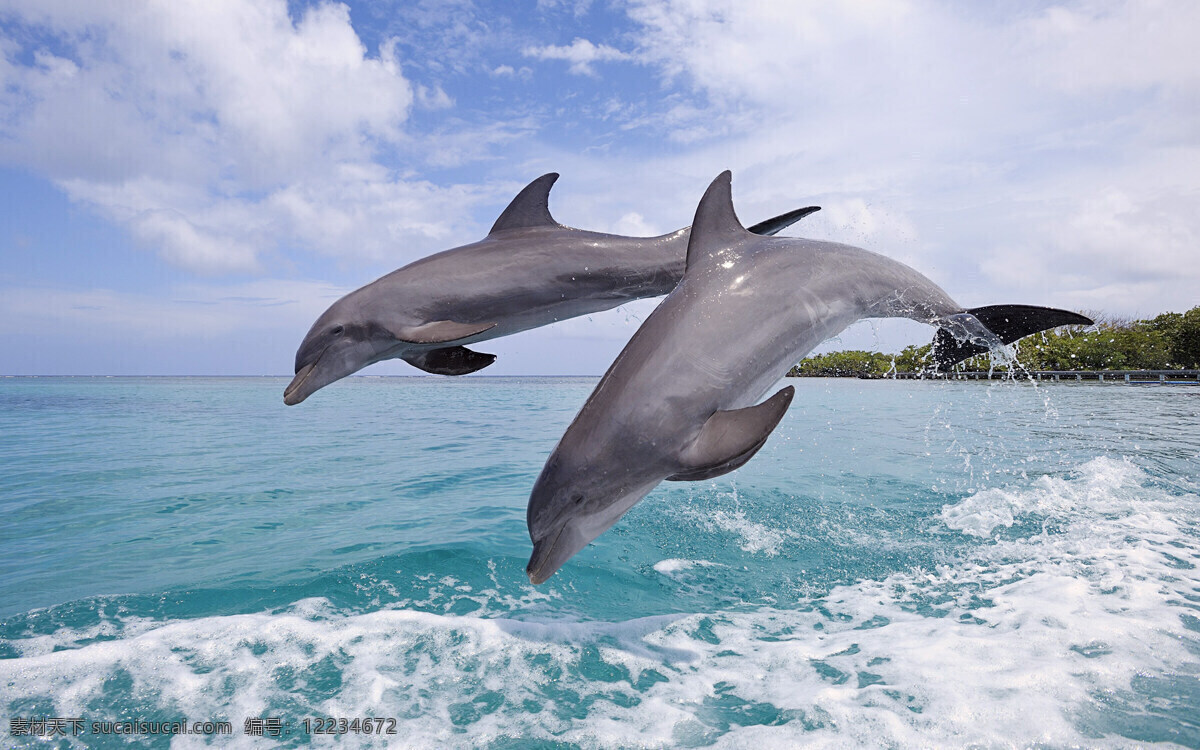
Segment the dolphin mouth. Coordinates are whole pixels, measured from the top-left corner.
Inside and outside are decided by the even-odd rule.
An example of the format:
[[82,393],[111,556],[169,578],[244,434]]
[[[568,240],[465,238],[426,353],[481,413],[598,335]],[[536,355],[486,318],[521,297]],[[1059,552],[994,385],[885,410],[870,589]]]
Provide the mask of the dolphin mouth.
[[[544,571],[550,561],[550,556],[565,529],[565,524],[547,545],[546,540],[550,537],[544,537],[542,541],[534,544],[534,549],[526,570],[527,576],[532,584],[539,585],[549,579],[560,566],[556,566],[552,570]],[[535,565],[535,560],[540,562]]]
[[302,387],[316,367],[320,360],[320,356],[312,363],[305,366],[297,371],[292,381],[286,388],[284,392],[284,403],[289,406],[297,404],[303,401],[310,394],[300,392],[300,388]]

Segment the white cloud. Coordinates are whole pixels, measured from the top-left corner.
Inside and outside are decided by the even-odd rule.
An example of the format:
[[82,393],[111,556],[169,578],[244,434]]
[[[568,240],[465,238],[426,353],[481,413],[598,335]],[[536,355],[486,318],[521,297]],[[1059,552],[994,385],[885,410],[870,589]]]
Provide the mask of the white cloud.
[[1200,6],[1187,2],[1079,1],[1023,13],[921,0],[834,3],[713,0],[634,0],[630,5],[637,61],[654,67],[665,86],[659,107],[629,115],[624,127],[676,141],[677,146],[635,164],[609,155],[585,167],[593,183],[620,184],[635,166],[655,187],[641,191],[634,180],[626,205],[657,219],[679,203],[692,205],[704,184],[722,169],[733,168],[735,205],[746,222],[809,202],[826,207],[791,232],[862,245],[908,262],[967,304],[1012,301],[1068,305],[1101,301],[1116,313],[1191,307],[1200,281],[1200,255],[1194,249],[1200,233],[1200,118],[1200,47],[1190,41],[1200,24]]
[[656,236],[662,233],[657,226],[649,222],[638,212],[629,212],[620,217],[612,228],[613,233],[632,236]]
[[[1075,260],[1100,276],[1117,277],[1132,281],[1169,279],[1177,274],[1180,268],[1194,262],[1200,249],[1200,234],[1181,212],[1173,212],[1170,206],[1157,206],[1134,200],[1122,191],[1110,188],[1093,195],[1081,204],[1074,214],[1066,217],[1051,230],[1050,237],[1056,249],[1070,253]],[[1097,263],[1103,264],[1106,268],[1097,267]]]
[[239,271],[258,271],[255,249],[246,243],[212,232],[202,231],[184,216],[175,210],[156,209],[143,212],[129,223],[134,235],[145,244],[159,248],[163,256],[181,266],[194,268]]
[[1196,32],[1200,25],[1200,6],[1191,2],[1121,2],[1107,0],[1100,2],[1080,2],[1051,7],[1027,22],[1028,46],[1038,57],[1052,83],[1063,90],[1078,92],[1155,88],[1196,87],[1200,82],[1200,68],[1197,64]]
[[493,78],[502,79],[506,78],[511,79],[529,80],[532,76],[533,71],[530,67],[524,66],[517,68],[507,64],[502,64],[488,70],[488,75]]
[[182,284],[172,288],[167,296],[134,294],[105,289],[69,289],[44,286],[8,287],[0,295],[0,310],[15,330],[30,335],[67,335],[82,340],[118,341],[122,338],[154,342],[170,338],[218,342],[235,333],[291,332],[287,342],[293,350],[318,315],[349,290],[322,283],[265,279],[241,284],[225,285]]
[[[1200,224],[1200,47],[1189,42],[1200,23],[1200,5],[1178,1],[1073,0],[1018,9],[924,0],[889,2],[629,0],[619,49],[589,42],[613,31],[567,23],[572,3],[554,0],[541,6],[580,37],[568,46],[528,46],[536,27],[481,13],[469,3],[416,2],[388,33],[431,40],[426,48],[455,53],[413,60],[407,69],[442,79],[408,82],[395,45],[367,52],[341,6],[323,6],[289,19],[282,0],[150,5],[8,0],[0,18],[33,30],[0,41],[0,159],[54,179],[67,193],[186,268],[215,272],[290,268],[292,249],[371,260],[389,268],[479,236],[477,206],[502,204],[529,179],[549,170],[564,174],[550,201],[556,219],[584,228],[652,235],[688,224],[704,187],[722,169],[733,168],[735,206],[746,224],[804,205],[824,206],[788,233],[857,244],[908,262],[967,305],[1019,302],[1148,314],[1197,304]],[[595,74],[606,60],[639,64],[645,81],[616,76],[601,94],[539,90],[528,69],[502,63],[523,50],[530,59],[566,62],[574,74]],[[606,342],[628,334],[623,313],[612,319],[515,337],[510,346],[544,345],[545,356],[575,357],[553,341],[602,327]],[[431,167],[461,176],[462,186],[441,184],[419,170]],[[418,108],[421,133],[406,118]]]
[[[119,3],[11,2],[0,16],[55,39],[54,49],[6,40],[0,76],[0,160],[26,167],[55,181],[71,198],[126,226],[134,237],[180,266],[205,273],[260,271],[262,257],[283,243],[333,255],[378,255],[386,245],[400,246],[399,257],[410,259],[435,248],[427,244],[469,221],[472,197],[459,188],[437,189],[427,183],[409,184],[374,162],[380,149],[407,146],[403,127],[414,101],[432,109],[454,106],[442,88],[415,87],[403,77],[393,44],[384,44],[376,56],[369,55],[350,23],[348,8],[339,4],[317,5],[292,22],[284,0],[224,0],[210,3]],[[19,63],[21,51],[32,54],[32,64]]]
[[[0,374],[290,374],[296,349],[318,314],[351,289],[325,283],[262,279],[238,284],[188,283],[176,285],[162,294],[127,293],[103,288],[75,289],[44,285],[0,287],[0,313],[8,323],[0,338]],[[518,335],[479,344],[478,349],[499,354],[501,359],[485,374],[594,374],[602,372],[659,300],[646,300]],[[364,374],[421,375],[405,362],[393,360],[368,367]]]
[[592,63],[627,60],[632,58],[629,54],[604,44],[596,45],[588,40],[577,37],[569,46],[552,45],[527,47],[522,51],[525,56],[543,60],[561,60],[569,62],[569,70],[572,74],[593,76],[597,74]]
[[570,9],[574,16],[579,17],[586,15],[592,4],[592,0],[537,0],[537,6],[538,10],[543,12],[557,9],[561,7]]
[[425,149],[423,158],[428,165],[436,167],[457,167],[465,165],[478,166],[483,163],[497,161],[497,147],[508,147],[508,151],[516,151],[519,146],[528,145],[528,139],[538,130],[538,124],[533,117],[518,119],[500,120],[474,125],[457,122],[452,127],[439,131],[422,134],[421,142]]
[[439,86],[431,89],[420,84],[416,90],[417,101],[424,109],[445,109],[454,106],[454,100]]
[[[886,210],[873,207],[860,197],[822,201],[821,213],[805,221],[810,224],[818,222],[827,226],[826,231],[857,244],[896,248],[910,243],[916,232],[910,217],[889,214]],[[903,261],[899,253],[893,252],[891,256]]]
[[391,261],[397,267],[428,253],[461,243],[470,228],[468,209],[490,194],[478,187],[440,187],[425,181],[388,181],[379,167],[362,167],[338,171],[337,178],[326,183],[306,182],[289,186],[273,193],[264,203],[268,211],[299,236],[307,238],[314,245],[337,253],[375,260]]
[[[55,177],[125,177],[131,173],[166,176],[177,170],[181,161],[161,158],[179,151],[200,151],[183,162],[190,169],[206,168],[209,177],[234,177],[243,188],[267,187],[305,175],[316,162],[367,158],[371,139],[396,140],[413,99],[412,87],[401,74],[393,50],[385,45],[378,57],[368,58],[343,5],[323,5],[312,8],[294,25],[283,2],[228,2],[214,3],[109,4],[35,3],[14,9],[19,20],[48,30],[63,44],[67,58],[36,48],[34,66],[9,63],[5,82],[31,107],[21,112],[8,107],[6,132],[24,150],[10,147],[7,158],[20,158]],[[93,174],[80,175],[76,152],[95,154]],[[54,146],[64,143],[71,147],[66,155]]]
[[87,375],[291,374],[296,348],[316,317],[349,289],[321,283],[266,279],[240,284],[177,284],[161,294],[130,293],[101,288],[75,289],[43,285],[0,287],[0,314],[11,324],[0,335],[0,372],[10,374]]

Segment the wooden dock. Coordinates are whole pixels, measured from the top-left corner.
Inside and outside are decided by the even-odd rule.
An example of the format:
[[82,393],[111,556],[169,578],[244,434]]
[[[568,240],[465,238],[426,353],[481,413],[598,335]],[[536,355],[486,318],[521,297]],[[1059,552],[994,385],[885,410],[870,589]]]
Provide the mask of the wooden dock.
[[1071,382],[1094,381],[1110,383],[1137,385],[1200,385],[1200,370],[1128,370],[1072,371],[1019,371],[1011,375],[1006,371],[957,371],[946,373],[891,373],[881,376],[863,376],[869,378],[911,380],[980,380],[1029,379],[1046,382]]

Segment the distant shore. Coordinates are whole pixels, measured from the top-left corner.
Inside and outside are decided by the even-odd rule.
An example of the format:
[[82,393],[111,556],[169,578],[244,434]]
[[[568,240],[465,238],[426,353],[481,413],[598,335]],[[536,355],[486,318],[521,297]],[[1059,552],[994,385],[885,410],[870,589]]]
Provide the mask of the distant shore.
[[1136,320],[1112,318],[1098,313],[1088,313],[1097,323],[1091,326],[1068,326],[1029,336],[1011,345],[1009,353],[996,356],[981,354],[962,362],[956,371],[948,375],[930,375],[933,363],[931,345],[909,346],[896,354],[859,350],[836,351],[807,357],[793,367],[788,376],[938,378],[987,379],[987,372],[1004,379],[1010,369],[1022,376],[1045,380],[1141,380],[1140,375],[1149,375],[1160,381],[1193,379],[1200,368],[1200,305],[1184,313],[1164,313],[1151,319]]
[[1075,382],[1089,381],[1138,384],[1170,383],[1175,384],[1200,384],[1200,369],[1176,370],[1056,370],[1019,371],[1012,373],[1006,370],[967,370],[944,373],[936,372],[898,372],[882,373],[863,371],[848,371],[840,373],[823,372],[819,373],[801,372],[794,368],[787,377],[834,377],[878,380],[882,379],[911,380],[1033,380],[1045,382]]

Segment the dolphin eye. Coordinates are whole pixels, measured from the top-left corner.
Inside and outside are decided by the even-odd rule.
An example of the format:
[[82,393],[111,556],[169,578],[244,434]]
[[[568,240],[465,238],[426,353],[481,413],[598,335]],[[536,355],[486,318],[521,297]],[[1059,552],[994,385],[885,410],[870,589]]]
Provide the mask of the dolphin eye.
[[573,504],[578,505],[582,504],[584,500],[584,496],[580,493],[576,492],[571,495],[570,500]]
[[330,330],[330,334],[334,336],[340,336],[344,331],[344,326],[339,325]]

